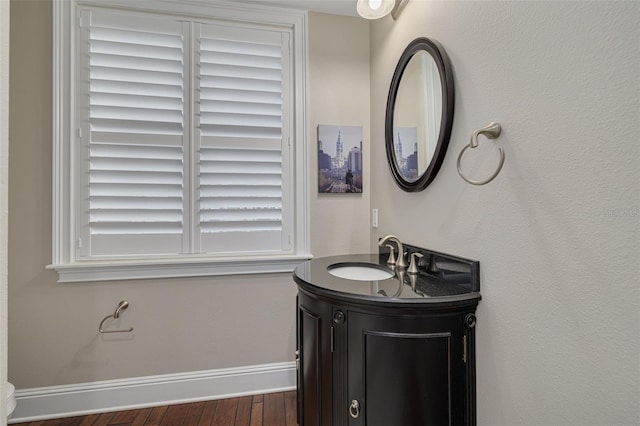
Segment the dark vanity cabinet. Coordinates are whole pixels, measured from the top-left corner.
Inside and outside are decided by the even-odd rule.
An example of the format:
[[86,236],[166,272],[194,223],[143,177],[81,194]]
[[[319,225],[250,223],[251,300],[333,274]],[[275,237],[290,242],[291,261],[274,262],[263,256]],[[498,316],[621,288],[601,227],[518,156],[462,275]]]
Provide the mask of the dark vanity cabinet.
[[[314,285],[299,276],[313,278],[298,270],[293,276],[298,284],[297,313],[298,397],[298,422],[300,426],[410,426],[475,425],[475,310],[481,295],[474,291],[431,298],[425,292],[426,286],[416,293],[416,278],[397,273],[393,279],[373,282],[325,279],[324,283],[342,284],[344,292],[332,290],[332,285]],[[400,286],[400,293],[388,298],[392,286]],[[353,294],[354,288],[369,294]],[[385,291],[379,291],[383,286],[391,286]]]

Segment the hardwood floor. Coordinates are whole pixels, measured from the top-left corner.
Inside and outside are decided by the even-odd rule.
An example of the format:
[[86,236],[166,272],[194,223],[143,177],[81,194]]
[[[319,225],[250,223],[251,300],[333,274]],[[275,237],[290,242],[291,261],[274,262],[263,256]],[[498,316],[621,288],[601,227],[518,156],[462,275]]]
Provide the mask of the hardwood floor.
[[292,391],[227,399],[165,406],[91,415],[31,422],[15,424],[23,426],[125,426],[193,426],[293,426],[297,425],[296,412],[296,391]]

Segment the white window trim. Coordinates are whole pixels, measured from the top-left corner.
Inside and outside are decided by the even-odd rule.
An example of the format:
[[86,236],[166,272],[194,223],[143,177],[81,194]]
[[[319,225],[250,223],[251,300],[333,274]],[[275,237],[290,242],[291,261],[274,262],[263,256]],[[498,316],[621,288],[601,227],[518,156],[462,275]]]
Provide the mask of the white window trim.
[[[205,2],[190,0],[141,0],[134,2],[130,0],[54,0],[53,69],[53,213],[52,264],[46,267],[58,271],[60,282],[70,282],[224,275],[290,272],[302,261],[311,258],[310,251],[309,188],[308,109],[308,66],[307,13],[303,11],[211,0]],[[291,190],[295,204],[293,253],[289,255],[259,256],[248,258],[190,256],[186,258],[169,257],[146,261],[79,261],[75,260],[74,233],[75,216],[71,172],[71,142],[74,138],[72,130],[77,127],[72,123],[74,107],[74,50],[76,11],[78,5],[101,6],[106,4],[125,10],[144,10],[170,14],[186,15],[204,19],[212,17],[240,21],[249,20],[255,23],[291,26],[294,36],[293,51],[294,105],[298,106],[295,111],[292,135],[295,142],[293,153],[295,163],[294,180]]]

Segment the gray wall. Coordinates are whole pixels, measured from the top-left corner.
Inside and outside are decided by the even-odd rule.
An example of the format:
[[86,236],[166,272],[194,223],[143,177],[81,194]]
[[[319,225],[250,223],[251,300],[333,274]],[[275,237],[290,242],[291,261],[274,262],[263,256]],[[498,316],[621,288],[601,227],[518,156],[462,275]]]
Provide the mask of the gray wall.
[[[52,7],[50,1],[11,1],[10,99],[9,274],[9,379],[18,389],[115,379],[292,361],[295,341],[295,287],[290,274],[63,284],[58,284],[56,273],[45,269],[51,258],[52,54]],[[369,134],[368,24],[358,19],[311,14],[310,19],[310,92],[323,101],[312,105],[309,120],[309,143],[312,153],[316,148],[316,124],[362,124]],[[320,199],[312,189],[312,252],[326,254],[369,250],[368,223],[360,219],[355,228],[339,222],[338,213],[331,210],[339,199]],[[96,332],[100,320],[114,311],[119,300],[130,300],[130,307],[123,316],[120,324],[136,328],[132,335],[101,336]],[[360,218],[369,211],[369,195],[344,200],[351,215]],[[339,56],[327,57],[335,40],[325,37],[330,27],[351,41],[341,44]],[[349,84],[354,70],[362,74],[359,84]],[[335,240],[343,241],[335,247],[330,243]],[[339,86],[339,91],[327,90]]]
[[7,415],[6,399],[8,390],[5,384],[7,380],[8,354],[7,350],[8,334],[7,322],[8,318],[8,292],[7,288],[8,274],[8,240],[7,236],[8,226],[8,145],[9,136],[8,132],[9,114],[9,108],[7,95],[9,87],[9,3],[0,3],[0,402],[0,426]]
[[[451,144],[441,172],[425,192],[405,194],[393,183],[390,173],[372,173],[372,207],[380,209],[380,235],[395,233],[406,242],[480,260],[483,299],[478,309],[477,356],[478,420],[481,425],[608,425],[637,424],[640,419],[640,276],[639,272],[640,166],[640,109],[640,2],[447,2],[411,0],[397,22],[388,17],[371,25],[372,166],[384,164],[384,109],[391,75],[404,46],[415,37],[430,36],[443,44],[453,63],[457,95]],[[483,178],[498,161],[497,144],[506,150],[506,163],[500,175],[487,186],[475,187],[464,182],[456,172],[456,158],[474,130],[494,121],[502,123],[504,134],[494,143],[481,138],[479,152],[466,152],[463,165],[471,177]]]
[[[370,195],[373,191],[370,180],[370,142],[369,131],[370,91],[369,23],[362,19],[315,13],[310,13],[310,106],[311,124],[310,128],[311,198],[311,214],[313,254],[318,257],[336,254],[369,252],[369,215]],[[363,194],[318,194],[317,155],[317,125],[363,126]]]

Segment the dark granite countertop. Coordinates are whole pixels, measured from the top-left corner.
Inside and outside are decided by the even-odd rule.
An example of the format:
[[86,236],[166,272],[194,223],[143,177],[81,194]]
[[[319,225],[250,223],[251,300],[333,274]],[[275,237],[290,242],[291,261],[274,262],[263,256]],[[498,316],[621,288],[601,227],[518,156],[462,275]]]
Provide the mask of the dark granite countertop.
[[[479,285],[479,262],[468,260],[409,246],[414,251],[419,251],[425,255],[426,263],[420,266],[420,272],[416,275],[408,274],[405,268],[394,268],[386,264],[388,254],[382,253],[345,255],[317,258],[302,263],[294,270],[293,277],[300,288],[324,295],[378,303],[403,304],[428,304],[480,300]],[[330,274],[328,270],[334,264],[363,264],[376,265],[377,268],[389,271],[394,274],[391,278],[374,281],[364,281],[341,278]]]

